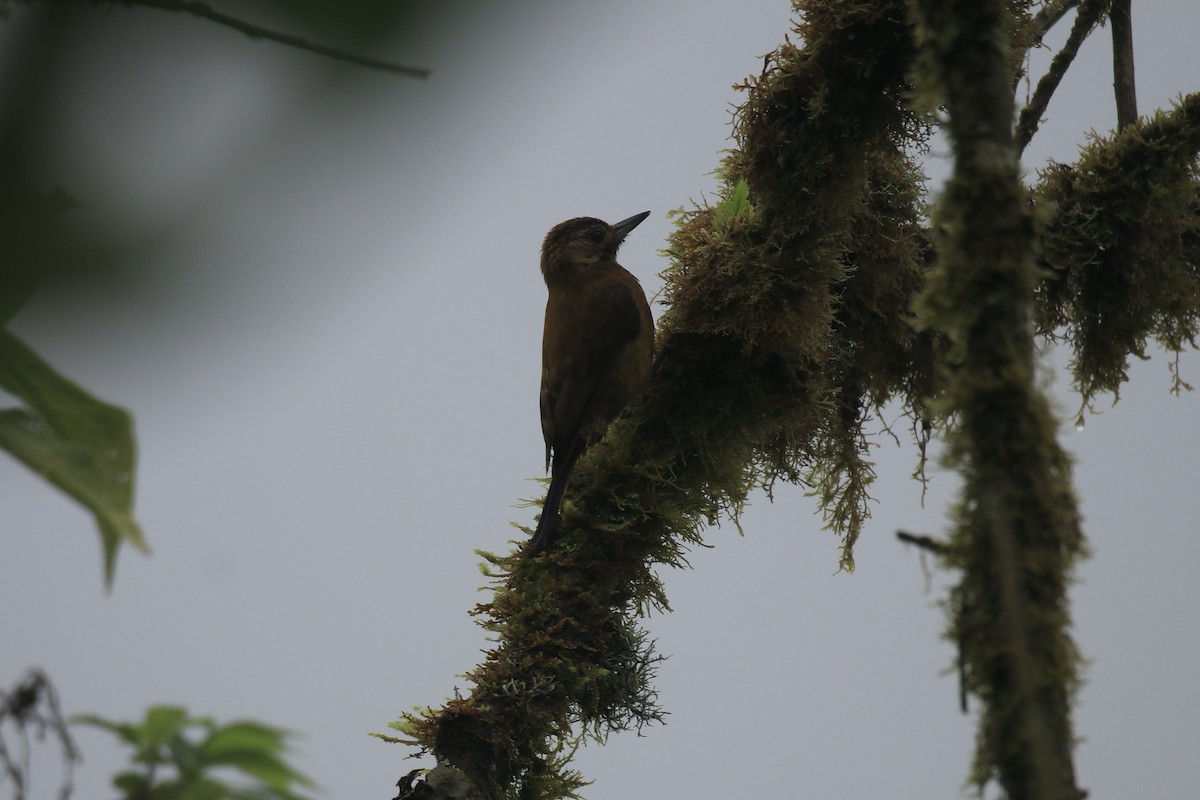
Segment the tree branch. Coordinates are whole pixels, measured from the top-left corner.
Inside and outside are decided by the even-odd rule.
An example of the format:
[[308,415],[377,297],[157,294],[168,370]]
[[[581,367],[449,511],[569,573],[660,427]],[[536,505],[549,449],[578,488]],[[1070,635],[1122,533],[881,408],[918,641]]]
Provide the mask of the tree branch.
[[1079,9],[1067,41],[1059,52],[1054,57],[1049,68],[1038,83],[1033,97],[1027,106],[1020,111],[1017,134],[1018,153],[1023,151],[1037,130],[1041,119],[1052,97],[1083,42],[1103,16],[1111,0],[1084,0]]
[[1136,121],[1138,116],[1135,83],[1133,41],[1131,10],[1131,0],[1114,0],[1109,16],[1112,29],[1114,85],[1118,124],[1118,130],[1123,129]]
[[[918,306],[921,321],[948,336],[947,385],[942,407],[958,421],[947,437],[947,447],[963,477],[963,490],[945,560],[962,574],[951,595],[952,621],[948,637],[959,643],[963,684],[983,702],[973,779],[980,790],[994,778],[1008,797],[1030,800],[1063,800],[1081,796],[1075,785],[1070,711],[1079,659],[1070,637],[1067,590],[1074,561],[1084,546],[1070,481],[1070,463],[1055,438],[1056,422],[1037,383],[1031,315],[1037,276],[1034,258],[1035,225],[1021,179],[1012,123],[1013,98],[1007,49],[1009,5],[1005,0],[918,0],[914,5],[926,69],[916,76],[937,88],[948,112],[947,128],[954,155],[954,170],[935,215],[939,257]],[[1071,37],[1081,39],[1099,2],[1084,6]]]
[[1046,34],[1070,10],[1078,6],[1081,0],[1057,0],[1043,6],[1035,16],[1032,23],[1035,44],[1040,45]]
[[430,73],[428,69],[407,66],[388,61],[368,57],[340,49],[312,42],[304,38],[275,31],[217,11],[206,3],[195,0],[119,0],[124,5],[130,7],[139,6],[189,14],[211,21],[244,34],[253,39],[264,39],[307,51],[350,64],[423,79],[428,77]]

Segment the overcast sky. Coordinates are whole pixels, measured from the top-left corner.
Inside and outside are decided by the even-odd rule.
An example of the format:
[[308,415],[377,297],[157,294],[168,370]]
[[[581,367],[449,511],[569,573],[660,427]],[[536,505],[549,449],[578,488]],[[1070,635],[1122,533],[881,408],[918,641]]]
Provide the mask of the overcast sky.
[[[315,58],[178,15],[114,7],[90,13],[43,169],[87,204],[79,218],[126,241],[143,266],[126,285],[68,287],[36,296],[11,327],[47,360],[99,396],[133,411],[140,451],[136,509],[154,555],[121,551],[113,592],[104,594],[98,540],[90,516],[7,457],[0,457],[0,504],[5,510],[0,576],[0,687],[38,664],[56,681],[66,711],[133,719],[150,703],[175,703],[222,720],[250,716],[303,733],[297,763],[333,798],[389,798],[396,778],[415,766],[404,748],[368,738],[404,710],[448,698],[488,643],[466,612],[484,597],[474,548],[501,550],[535,514],[519,501],[540,495],[543,453],[537,408],[543,287],[537,264],[539,242],[553,223],[582,214],[614,221],[651,208],[620,256],[651,294],[659,288],[669,211],[711,194],[739,83],[789,30],[786,1],[619,3],[455,2],[379,55],[433,69],[428,82],[345,68],[331,75]],[[587,748],[578,758],[590,798],[775,796],[931,798],[960,796],[973,745],[974,717],[962,715],[939,603],[951,576],[925,577],[921,555],[894,540],[896,528],[941,535],[954,476],[939,471],[922,509],[912,453],[880,438],[873,516],[857,548],[857,572],[835,575],[839,548],[800,487],[754,498],[741,524],[712,530],[689,570],[665,574],[674,613],[646,621],[667,660],[656,682],[668,724]],[[1079,782],[1097,797],[1177,797],[1194,790],[1193,760],[1200,751],[1200,603],[1195,481],[1200,468],[1200,396],[1172,397],[1166,357],[1135,365],[1120,404],[1061,434],[1077,460],[1076,481],[1093,553],[1072,593],[1078,643],[1090,662],[1077,716]],[[1135,2],[1138,97],[1143,114],[1200,85],[1200,5],[1192,0]],[[1026,155],[1027,166],[1072,158],[1085,133],[1114,125],[1107,30],[1086,45]],[[76,798],[102,798],[122,755],[100,733],[78,732],[84,754]],[[0,58],[19,34],[24,6],[0,27]],[[32,797],[52,798],[58,772],[43,764]],[[1060,376],[1054,394],[1067,420],[1079,405]],[[1185,355],[1183,375],[1200,381],[1200,357]],[[934,151],[929,173],[946,174],[945,151]]]

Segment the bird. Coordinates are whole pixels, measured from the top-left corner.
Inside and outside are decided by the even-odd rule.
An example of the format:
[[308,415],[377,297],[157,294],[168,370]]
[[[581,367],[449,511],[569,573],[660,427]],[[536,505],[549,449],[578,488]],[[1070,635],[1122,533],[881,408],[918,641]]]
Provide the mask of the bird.
[[576,462],[589,445],[601,438],[612,420],[648,387],[652,374],[654,343],[653,321],[646,296],[636,277],[616,262],[617,251],[628,234],[650,215],[649,210],[611,225],[592,217],[572,218],[553,227],[543,241],[540,264],[548,292],[543,335],[540,412],[550,486],[528,553],[536,554],[553,539],[563,497]]

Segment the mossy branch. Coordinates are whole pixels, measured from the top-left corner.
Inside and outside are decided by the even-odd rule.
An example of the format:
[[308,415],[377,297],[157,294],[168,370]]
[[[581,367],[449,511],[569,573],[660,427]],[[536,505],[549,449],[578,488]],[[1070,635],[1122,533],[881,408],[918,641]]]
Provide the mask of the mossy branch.
[[[1052,164],[1041,173],[1034,197],[1045,222],[1041,249],[1046,274],[1037,292],[1037,327],[1042,336],[1069,341],[1073,351],[1072,373],[1086,408],[1099,392],[1117,393],[1126,379],[1130,356],[1144,359],[1151,338],[1173,353],[1195,346],[1200,329],[1200,183],[1196,162],[1200,151],[1200,93],[1185,97],[1171,110],[1154,114],[1109,137],[1094,136],[1075,164]],[[1175,374],[1175,390],[1186,386],[1180,375]]]
[[[804,49],[787,44],[771,55],[764,73],[751,81],[734,129],[739,148],[723,167],[726,201],[678,214],[665,280],[668,309],[660,319],[657,371],[652,388],[577,465],[555,546],[537,556],[492,556],[490,570],[498,579],[491,601],[477,608],[481,624],[498,638],[482,664],[469,674],[471,692],[427,713],[409,715],[395,725],[414,743],[463,771],[489,797],[558,797],[577,790],[583,779],[566,767],[572,747],[582,738],[655,722],[662,717],[650,682],[657,657],[635,618],[649,608],[667,606],[654,565],[682,563],[706,527],[737,517],[751,489],[781,480],[813,483],[845,545],[844,566],[852,566],[852,541],[865,517],[866,487],[872,475],[861,428],[867,407],[922,384],[905,365],[925,363],[929,350],[905,320],[923,268],[918,225],[918,178],[900,145],[923,127],[905,104],[912,40],[903,1],[802,4]],[[844,70],[845,54],[862,47],[873,59],[862,70]]]
[[1018,125],[1018,150],[1023,151],[1035,134],[1052,97],[1083,42],[1104,17],[1108,10],[1112,0],[1084,0],[1079,5],[1074,24],[1062,49],[1054,56],[1047,71],[1039,81],[1032,98],[1026,107],[1021,110]]
[[960,644],[965,688],[983,701],[974,778],[979,786],[996,777],[1008,797],[1055,800],[1082,796],[1074,782],[1070,710],[1080,661],[1068,632],[1069,617],[1066,590],[1084,543],[1071,487],[1069,459],[1055,441],[1055,421],[1035,384],[1032,309],[1035,281],[1034,224],[1018,169],[1018,149],[1010,123],[1013,108],[1006,5],[1002,0],[916,0],[914,7],[929,58],[923,77],[944,96],[955,169],[936,214],[939,259],[923,299],[923,321],[945,333],[950,340],[943,410],[959,420],[947,437],[952,458],[964,475],[964,489],[946,559],[963,573],[951,596],[952,620],[948,637]]

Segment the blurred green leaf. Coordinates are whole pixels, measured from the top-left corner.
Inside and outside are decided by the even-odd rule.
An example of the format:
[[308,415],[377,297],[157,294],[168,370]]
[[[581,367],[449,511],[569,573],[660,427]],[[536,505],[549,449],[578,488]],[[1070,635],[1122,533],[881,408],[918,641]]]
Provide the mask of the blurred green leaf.
[[220,759],[244,752],[277,752],[283,747],[286,735],[284,731],[254,722],[242,721],[218,728],[209,737],[203,747],[204,758],[212,763],[221,763]]
[[201,761],[201,748],[192,743],[180,734],[173,737],[166,743],[172,761],[184,782],[196,779],[204,766]]
[[139,773],[133,772],[123,772],[115,776],[112,782],[114,786],[128,796],[145,796],[148,785],[147,779]]
[[0,410],[0,446],[88,508],[95,516],[103,540],[105,584],[111,586],[117,548],[123,541],[146,553],[149,549],[132,514],[135,449],[131,417],[125,410],[98,400],[58,373],[6,329],[0,328],[0,387],[22,399],[28,407]]
[[295,783],[311,787],[311,782],[305,777],[289,767],[279,757],[263,754],[245,754],[237,760],[236,768],[246,774],[257,778],[265,784],[278,792],[285,793],[290,789],[291,784]]
[[171,706],[154,706],[148,709],[141,727],[140,745],[147,748],[162,746],[182,733],[184,729],[189,723],[187,710],[183,707]]
[[0,251],[4,252],[0,265],[0,325],[6,324],[26,303],[47,274],[56,272],[59,266],[64,237],[59,226],[62,215],[83,205],[58,184],[47,193],[33,189],[20,176],[13,173],[4,162],[6,155],[0,155]]

